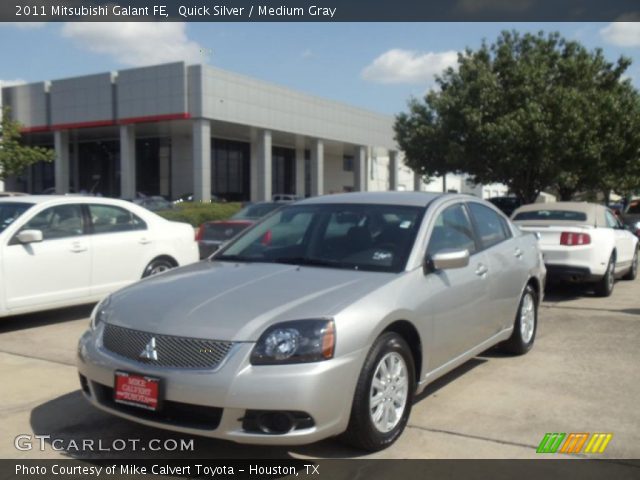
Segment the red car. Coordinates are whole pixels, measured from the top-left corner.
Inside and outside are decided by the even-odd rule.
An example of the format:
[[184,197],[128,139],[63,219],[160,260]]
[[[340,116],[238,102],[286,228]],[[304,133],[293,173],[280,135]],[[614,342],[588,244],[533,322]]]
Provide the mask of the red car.
[[198,242],[201,259],[206,258],[216,251],[219,247],[266,215],[271,213],[281,207],[284,204],[273,202],[258,202],[260,203],[249,204],[234,215],[228,220],[222,220],[206,222],[200,226],[196,235],[196,241]]

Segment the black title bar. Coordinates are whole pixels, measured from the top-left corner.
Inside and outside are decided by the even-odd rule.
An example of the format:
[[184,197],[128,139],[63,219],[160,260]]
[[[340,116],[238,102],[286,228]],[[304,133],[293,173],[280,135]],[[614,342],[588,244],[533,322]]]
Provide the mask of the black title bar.
[[260,22],[370,22],[485,21],[515,22],[524,21],[640,21],[640,2],[636,0],[362,0],[284,0],[277,1],[223,0],[182,1],[178,0],[103,0],[87,1],[73,0],[2,0],[0,7],[0,22],[116,21]]

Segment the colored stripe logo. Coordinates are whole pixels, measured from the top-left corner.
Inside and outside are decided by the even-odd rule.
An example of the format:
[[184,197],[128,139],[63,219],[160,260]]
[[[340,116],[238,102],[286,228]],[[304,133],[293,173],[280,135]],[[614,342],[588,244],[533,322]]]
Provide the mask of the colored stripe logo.
[[613,436],[613,433],[589,433],[583,432],[577,433],[546,433],[543,438],[538,447],[535,453],[552,454],[556,453],[571,454],[575,454],[580,453],[585,445],[584,453],[593,454],[600,454],[604,452]]

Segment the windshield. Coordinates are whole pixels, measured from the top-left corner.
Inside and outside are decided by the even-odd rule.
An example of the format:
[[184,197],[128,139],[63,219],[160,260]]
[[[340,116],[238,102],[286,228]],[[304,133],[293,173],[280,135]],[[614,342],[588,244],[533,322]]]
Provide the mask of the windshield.
[[275,213],[220,251],[212,259],[247,262],[267,262],[335,268],[390,272],[399,272],[404,269],[425,208],[387,205],[343,204],[288,205]]
[[551,220],[558,221],[580,221],[582,222],[587,220],[587,216],[585,213],[576,211],[550,210],[538,210],[534,211],[519,212],[513,219],[515,221],[525,221],[532,220],[547,221]]
[[10,225],[27,210],[34,204],[29,203],[7,202],[0,202],[0,233],[2,232]]
[[283,204],[273,203],[265,203],[261,204],[250,205],[242,209],[235,214],[230,218],[238,220],[247,219],[258,219],[263,217],[277,209],[281,207]]

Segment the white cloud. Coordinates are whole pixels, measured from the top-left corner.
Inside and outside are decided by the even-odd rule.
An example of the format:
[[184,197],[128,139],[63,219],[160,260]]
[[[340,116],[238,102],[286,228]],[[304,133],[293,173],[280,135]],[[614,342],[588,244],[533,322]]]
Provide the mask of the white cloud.
[[386,84],[403,83],[417,84],[430,83],[434,80],[434,75],[442,73],[446,68],[455,66],[457,62],[457,52],[453,51],[421,53],[414,51],[399,49],[392,49],[377,57],[371,64],[364,68],[361,74],[362,78],[369,81]]
[[636,47],[640,46],[640,22],[612,22],[607,26],[600,30],[600,34],[605,41],[614,45],[624,47]]
[[305,49],[301,55],[301,58],[305,59],[312,58],[314,55],[312,50],[310,49]]
[[204,48],[197,43],[188,39],[186,32],[186,24],[181,22],[163,22],[159,23],[145,22],[74,22],[65,24],[62,29],[62,36],[74,41],[78,47],[100,54],[108,55],[121,64],[132,66],[141,66],[176,61],[184,61],[190,63],[200,63],[206,61],[206,52],[211,51]]

